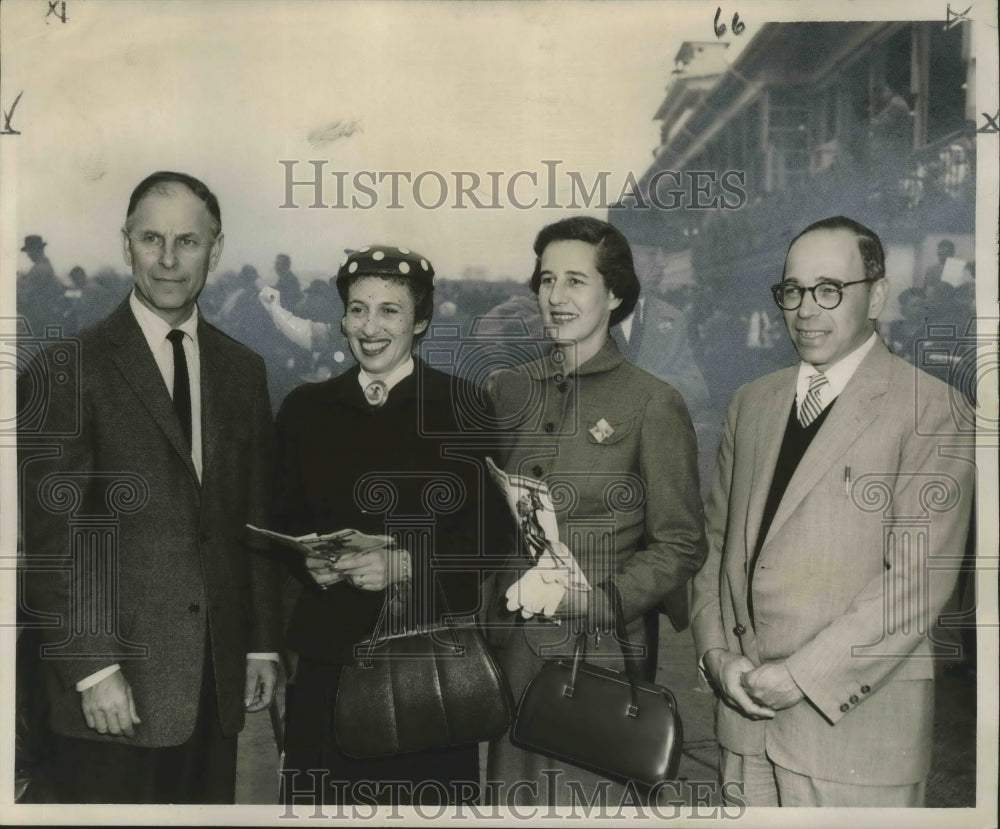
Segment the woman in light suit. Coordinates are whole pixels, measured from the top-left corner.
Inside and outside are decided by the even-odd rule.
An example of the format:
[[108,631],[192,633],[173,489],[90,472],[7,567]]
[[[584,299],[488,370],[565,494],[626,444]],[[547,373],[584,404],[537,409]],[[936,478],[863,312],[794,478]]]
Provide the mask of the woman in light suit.
[[[493,640],[516,700],[547,658],[572,652],[577,630],[613,627],[607,588],[618,587],[629,641],[655,648],[658,607],[672,594],[676,597],[704,560],[705,550],[697,471],[697,447],[690,416],[679,392],[624,360],[608,329],[633,310],[640,290],[627,240],[612,225],[591,217],[573,217],[542,228],[534,244],[536,260],[531,282],[551,345],[543,356],[517,369],[504,370],[491,378],[490,389],[501,429],[514,432],[501,460],[505,472],[545,480],[552,495],[561,542],[572,552],[591,589],[569,591],[555,611],[532,601],[531,591],[518,589],[529,563],[524,552],[514,553],[497,577],[489,612]],[[503,803],[569,803],[568,781],[580,783],[587,799],[609,784],[597,775],[515,747],[506,735],[491,746],[487,776],[492,785],[511,786],[517,781],[533,781],[538,787],[520,785],[501,793]],[[621,648],[607,636],[589,638],[587,659],[622,667]]]

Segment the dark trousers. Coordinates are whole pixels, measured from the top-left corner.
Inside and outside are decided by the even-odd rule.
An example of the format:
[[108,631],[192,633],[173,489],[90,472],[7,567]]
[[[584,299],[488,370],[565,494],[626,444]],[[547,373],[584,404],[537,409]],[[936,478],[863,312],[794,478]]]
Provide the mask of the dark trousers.
[[150,748],[121,743],[56,736],[52,780],[58,803],[191,804],[233,804],[235,799],[237,737],[224,735],[219,724],[214,676],[207,648],[197,719],[194,731],[187,741],[177,746],[162,748]]

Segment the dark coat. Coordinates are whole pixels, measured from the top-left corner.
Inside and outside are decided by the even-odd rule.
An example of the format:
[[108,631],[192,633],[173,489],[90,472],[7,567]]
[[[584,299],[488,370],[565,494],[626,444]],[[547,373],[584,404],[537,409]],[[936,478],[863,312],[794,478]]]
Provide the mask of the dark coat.
[[[491,451],[491,434],[483,431],[485,404],[482,393],[467,382],[431,369],[418,360],[414,372],[393,388],[382,408],[373,408],[364,400],[356,366],[330,381],[304,385],[289,394],[277,417],[278,461],[275,525],[289,534],[324,533],[347,528],[378,535],[397,535],[412,555],[414,578],[411,609],[425,623],[441,612],[432,599],[435,582],[442,587],[454,614],[478,609],[480,576],[488,547],[482,504],[498,498],[486,476],[483,456]],[[369,636],[386,592],[363,591],[343,580],[322,592],[298,566],[304,586],[289,623],[287,645],[299,654],[316,660],[337,663],[353,662],[353,645]]]
[[[263,363],[258,356],[201,320],[198,330],[201,368],[203,472],[199,483],[168,391],[127,299],[106,319],[79,335],[78,351],[72,341],[54,345],[19,378],[19,443],[27,599],[30,612],[49,616],[44,632],[53,730],[66,736],[123,741],[142,746],[175,746],[190,737],[197,713],[205,646],[210,643],[222,730],[233,735],[243,727],[247,652],[275,652],[281,643],[277,564],[250,550],[244,524],[266,520],[273,436]],[[140,719],[134,739],[103,737],[86,727],[75,683],[113,663],[119,663],[133,691]]]

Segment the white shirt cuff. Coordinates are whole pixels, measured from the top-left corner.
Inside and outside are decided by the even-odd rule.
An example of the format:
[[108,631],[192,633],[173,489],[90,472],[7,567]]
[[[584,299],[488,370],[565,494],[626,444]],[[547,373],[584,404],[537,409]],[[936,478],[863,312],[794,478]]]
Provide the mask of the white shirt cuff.
[[275,652],[275,653],[247,653],[247,659],[259,659],[280,662],[279,654]]
[[76,691],[81,692],[97,684],[104,679],[114,673],[120,670],[120,665],[116,663],[105,668],[88,676],[76,683],[75,687]]

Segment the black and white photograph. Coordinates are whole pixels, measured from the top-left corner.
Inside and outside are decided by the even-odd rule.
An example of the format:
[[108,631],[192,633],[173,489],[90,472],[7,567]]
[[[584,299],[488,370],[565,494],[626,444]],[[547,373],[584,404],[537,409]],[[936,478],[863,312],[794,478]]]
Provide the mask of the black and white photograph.
[[512,825],[997,826],[1000,380],[997,231],[1000,221],[998,7],[983,2],[803,0],[6,0],[0,3],[0,593],[0,823],[16,825]]

